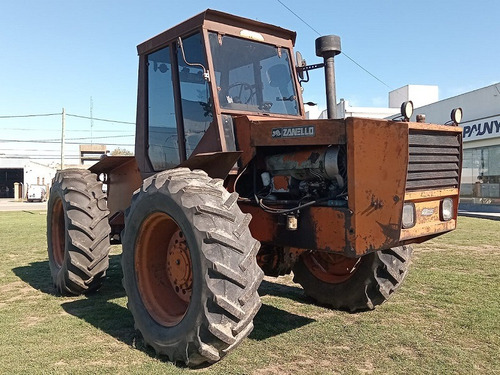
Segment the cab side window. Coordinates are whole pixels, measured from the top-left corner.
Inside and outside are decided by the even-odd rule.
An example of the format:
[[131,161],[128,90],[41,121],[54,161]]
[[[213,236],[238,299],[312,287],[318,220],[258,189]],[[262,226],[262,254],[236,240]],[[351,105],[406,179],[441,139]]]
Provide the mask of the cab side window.
[[186,148],[186,159],[190,156],[213,120],[212,105],[209,84],[204,78],[203,73],[203,67],[207,67],[204,51],[200,34],[198,33],[182,39],[184,57],[180,47],[177,48],[177,56],[179,76],[182,112],[183,116],[185,144]]
[[154,170],[158,171],[176,167],[180,162],[179,149],[175,111],[174,92],[172,78],[172,69],[169,46],[147,56],[148,58],[148,116],[149,144],[148,153]]

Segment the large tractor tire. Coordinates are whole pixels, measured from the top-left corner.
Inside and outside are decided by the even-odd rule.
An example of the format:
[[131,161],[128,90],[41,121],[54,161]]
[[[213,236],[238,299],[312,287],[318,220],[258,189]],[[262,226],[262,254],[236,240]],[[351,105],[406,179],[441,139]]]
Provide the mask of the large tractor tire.
[[294,281],[302,285],[306,294],[321,304],[337,309],[346,310],[353,312],[371,310],[386,301],[400,286],[407,274],[412,252],[412,246],[402,246],[371,253],[359,258],[348,258],[343,256],[318,252],[307,252],[301,255],[294,267]]
[[109,264],[109,242],[110,227],[108,221],[109,212],[107,208],[106,195],[102,190],[102,183],[98,181],[96,175],[87,170],[77,169],[68,169],[57,172],[54,178],[49,197],[47,217],[47,236],[49,264],[54,285],[61,294],[80,295],[97,289],[101,286]]
[[260,245],[252,236],[248,227],[251,216],[240,211],[237,203],[238,193],[230,193],[222,186],[223,180],[212,179],[203,171],[179,168],[159,173],[145,180],[141,189],[135,192],[130,209],[126,213],[122,256],[123,282],[128,298],[128,307],[134,317],[136,329],[140,331],[146,344],[152,346],[159,355],[166,355],[171,362],[183,362],[192,367],[218,361],[241,342],[253,330],[253,319],[261,305],[257,290],[264,276],[255,259]]

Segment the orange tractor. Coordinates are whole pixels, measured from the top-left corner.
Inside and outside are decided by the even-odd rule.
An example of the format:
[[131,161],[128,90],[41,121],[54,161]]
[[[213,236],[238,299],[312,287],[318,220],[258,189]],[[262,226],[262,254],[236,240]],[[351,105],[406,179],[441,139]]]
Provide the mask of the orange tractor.
[[[456,228],[462,153],[462,137],[457,110],[450,126],[410,122],[409,103],[404,103],[399,120],[336,118],[334,58],[340,51],[340,39],[334,35],[316,39],[316,51],[324,63],[310,66],[292,54],[296,33],[275,26],[211,10],[206,11],[138,45],[139,73],[135,157],[106,157],[87,170],[71,169],[58,171],[51,187],[47,221],[48,253],[54,284],[62,294],[79,294],[98,289],[106,276],[110,243],[122,243],[123,284],[128,297],[128,307],[145,342],[172,361],[180,361],[192,366],[218,361],[241,342],[253,329],[253,319],[261,304],[258,291],[263,275],[276,276],[292,273],[307,295],[322,305],[353,311],[371,309],[387,300],[405,278],[412,253],[410,244],[422,242]],[[328,119],[306,119],[300,85],[312,68],[324,67],[327,92]]]

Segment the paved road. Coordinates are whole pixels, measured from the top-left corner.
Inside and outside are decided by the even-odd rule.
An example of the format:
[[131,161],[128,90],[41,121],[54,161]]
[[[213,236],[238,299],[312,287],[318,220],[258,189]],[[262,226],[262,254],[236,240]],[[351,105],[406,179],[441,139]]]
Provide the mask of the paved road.
[[0,198],[0,211],[32,211],[47,210],[47,202],[17,202],[10,198]]
[[467,211],[463,211],[459,210],[458,215],[461,216],[477,218],[488,219],[493,220],[500,221],[500,213],[490,212],[483,212]]

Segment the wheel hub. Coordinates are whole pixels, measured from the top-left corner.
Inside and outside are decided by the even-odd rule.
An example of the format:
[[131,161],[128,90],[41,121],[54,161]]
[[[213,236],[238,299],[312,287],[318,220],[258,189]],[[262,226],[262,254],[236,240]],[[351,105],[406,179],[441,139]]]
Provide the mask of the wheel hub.
[[188,248],[184,237],[181,231],[177,230],[173,235],[168,245],[167,258],[166,264],[168,277],[175,292],[179,298],[186,302],[190,301],[192,290],[192,280],[191,261]]

